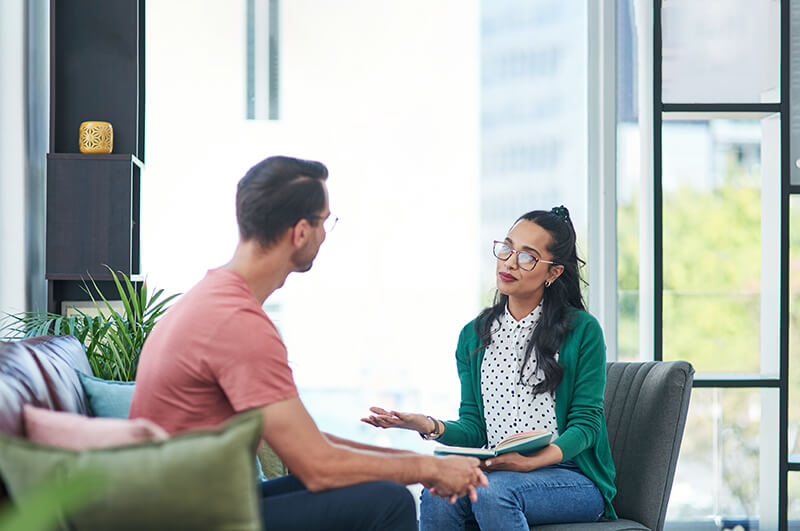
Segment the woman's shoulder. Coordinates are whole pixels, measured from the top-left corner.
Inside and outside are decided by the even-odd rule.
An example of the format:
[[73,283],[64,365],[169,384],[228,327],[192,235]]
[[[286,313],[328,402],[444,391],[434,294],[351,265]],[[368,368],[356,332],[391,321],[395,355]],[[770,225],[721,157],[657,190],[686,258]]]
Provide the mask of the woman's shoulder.
[[460,341],[469,340],[478,337],[478,332],[476,328],[476,324],[478,319],[477,317],[463,326],[460,332],[459,337]]
[[569,316],[570,321],[569,330],[569,336],[580,336],[590,334],[594,335],[599,334],[602,338],[602,329],[598,320],[590,313],[584,310],[572,309],[571,308]]
[[600,326],[596,318],[590,313],[587,311],[574,308],[569,310],[569,317],[571,320],[571,328],[575,328],[589,326]]

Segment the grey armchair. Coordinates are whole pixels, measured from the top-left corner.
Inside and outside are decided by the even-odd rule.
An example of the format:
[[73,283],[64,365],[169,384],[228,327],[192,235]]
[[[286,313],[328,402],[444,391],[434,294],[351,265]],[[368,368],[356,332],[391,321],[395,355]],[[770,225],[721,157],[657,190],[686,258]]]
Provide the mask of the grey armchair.
[[593,523],[535,526],[536,531],[567,531],[572,530],[605,531],[646,530],[661,531],[664,526],[667,507],[686,419],[693,379],[694,370],[687,361],[668,362],[608,362],[607,367],[607,380],[604,399],[605,414],[613,460],[616,468],[617,494],[613,501],[619,520]]

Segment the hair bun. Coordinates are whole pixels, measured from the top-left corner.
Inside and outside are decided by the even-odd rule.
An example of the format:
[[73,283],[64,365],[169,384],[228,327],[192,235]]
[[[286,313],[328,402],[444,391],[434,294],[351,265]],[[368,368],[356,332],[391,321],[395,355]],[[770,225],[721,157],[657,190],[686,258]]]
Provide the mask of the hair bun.
[[565,206],[561,205],[561,206],[554,207],[551,209],[551,213],[559,217],[562,221],[566,222],[570,222],[569,211]]

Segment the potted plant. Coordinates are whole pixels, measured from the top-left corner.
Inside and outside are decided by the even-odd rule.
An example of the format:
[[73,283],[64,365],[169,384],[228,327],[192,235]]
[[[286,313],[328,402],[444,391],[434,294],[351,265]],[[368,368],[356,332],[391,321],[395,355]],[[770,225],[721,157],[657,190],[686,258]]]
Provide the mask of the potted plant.
[[134,381],[140,353],[146,339],[158,320],[167,309],[169,304],[178,294],[163,297],[163,288],[150,295],[145,280],[137,290],[127,275],[109,269],[118,292],[119,298],[124,308],[123,312],[117,311],[101,292],[93,279],[89,277],[89,285],[84,281],[84,288],[96,308],[98,316],[90,316],[76,308],[78,315],[66,316],[45,312],[24,312],[6,315],[8,322],[0,328],[2,339],[17,339],[50,334],[61,335],[73,335],[84,344],[88,360],[95,376],[106,380],[125,381]]

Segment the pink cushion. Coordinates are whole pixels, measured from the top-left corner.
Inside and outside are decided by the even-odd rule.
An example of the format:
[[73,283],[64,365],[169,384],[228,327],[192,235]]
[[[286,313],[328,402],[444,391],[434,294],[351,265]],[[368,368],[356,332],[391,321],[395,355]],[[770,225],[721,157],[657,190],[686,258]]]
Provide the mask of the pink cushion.
[[39,408],[26,404],[23,409],[25,428],[28,439],[34,442],[72,450],[79,450],[127,445],[150,440],[164,440],[168,438],[167,432],[151,421],[141,418],[131,420],[111,418],[88,417],[78,414]]

